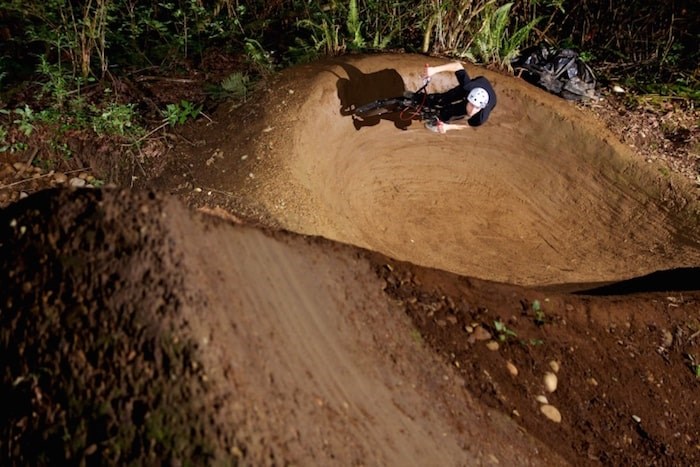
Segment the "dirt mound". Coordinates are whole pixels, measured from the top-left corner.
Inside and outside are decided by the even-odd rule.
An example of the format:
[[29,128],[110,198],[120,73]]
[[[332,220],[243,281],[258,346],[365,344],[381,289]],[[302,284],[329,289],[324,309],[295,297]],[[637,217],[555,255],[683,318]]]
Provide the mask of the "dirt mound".
[[87,461],[92,464],[152,463],[155,458],[170,463],[186,458],[199,464],[227,454],[227,436],[220,436],[208,417],[215,413],[216,397],[201,380],[201,367],[194,358],[195,345],[184,332],[183,308],[197,302],[184,288],[186,277],[180,267],[181,257],[158,216],[170,211],[162,199],[133,195],[128,192],[105,194],[99,191],[63,192],[47,190],[17,203],[0,212],[0,364],[2,368],[0,458],[3,465],[41,465],[68,462],[77,466]]
[[82,191],[76,192],[41,192],[0,212],[2,280],[2,340],[3,396],[2,455],[6,462],[94,462],[211,461],[224,456],[251,465],[304,464],[356,464],[457,465],[526,459],[534,465],[562,463],[500,413],[485,409],[468,395],[458,377],[413,337],[408,317],[382,291],[382,282],[356,250],[322,241],[234,226],[196,216],[172,201],[120,192]]
[[[237,206],[254,206],[255,216],[265,215],[284,228],[356,245],[414,263],[479,278],[524,285],[615,281],[666,269],[697,265],[700,259],[697,200],[685,194],[686,181],[661,174],[654,165],[642,163],[583,110],[517,79],[469,66],[471,76],[484,74],[492,81],[500,101],[486,126],[442,135],[431,134],[417,122],[375,120],[372,126],[356,126],[347,109],[379,97],[399,95],[418,86],[425,60],[440,61],[416,55],[380,55],[358,57],[294,68],[272,83],[256,104],[246,104],[244,111],[225,109],[215,116],[221,124],[195,130],[198,138],[204,138],[200,161],[192,170],[194,186],[204,187],[204,194],[234,197]],[[437,92],[455,84],[454,77],[437,75],[428,89]]]
[[[121,192],[84,190],[76,192],[44,191],[0,212],[2,281],[10,286],[0,289],[1,316],[3,421],[0,451],[5,462],[179,461],[212,462],[224,459],[250,465],[304,464],[427,465],[546,465],[602,463],[606,465],[674,464],[691,465],[700,461],[699,402],[695,395],[700,348],[697,292],[626,297],[582,296],[491,283],[417,266],[326,240],[236,225],[186,210],[172,199]],[[544,399],[562,419],[553,422],[542,411]],[[558,379],[555,391],[547,391],[543,377],[550,372]]]

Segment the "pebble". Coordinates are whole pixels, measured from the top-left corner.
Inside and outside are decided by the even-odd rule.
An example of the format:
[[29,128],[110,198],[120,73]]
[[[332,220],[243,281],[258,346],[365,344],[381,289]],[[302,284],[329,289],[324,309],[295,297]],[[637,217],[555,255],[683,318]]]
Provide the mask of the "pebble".
[[672,346],[673,342],[673,334],[669,331],[665,329],[662,332],[662,346],[665,348],[669,348]]
[[67,175],[63,173],[59,172],[55,174],[54,175],[54,179],[57,183],[61,183],[61,184],[65,183],[68,179]]
[[548,399],[543,395],[539,395],[535,398],[536,400],[536,401],[542,404],[549,404]]
[[71,187],[75,187],[78,188],[83,187],[86,185],[86,181],[84,179],[76,177],[74,177],[70,179],[69,184]]
[[474,338],[478,341],[482,341],[491,339],[491,334],[485,329],[481,326],[477,326],[474,330]]
[[560,411],[555,407],[549,404],[545,404],[540,407],[540,411],[550,420],[556,423],[561,423],[562,417]]
[[545,387],[548,392],[554,392],[557,388],[558,381],[556,376],[554,373],[548,372],[546,372],[544,377],[544,381]]
[[486,345],[487,348],[492,351],[497,351],[499,348],[499,346],[498,342],[494,341],[489,341]]
[[518,374],[518,370],[516,366],[511,362],[507,360],[506,365],[507,369],[512,376],[517,376]]
[[549,362],[549,365],[552,370],[554,373],[558,373],[560,368],[560,363],[555,360],[553,360]]

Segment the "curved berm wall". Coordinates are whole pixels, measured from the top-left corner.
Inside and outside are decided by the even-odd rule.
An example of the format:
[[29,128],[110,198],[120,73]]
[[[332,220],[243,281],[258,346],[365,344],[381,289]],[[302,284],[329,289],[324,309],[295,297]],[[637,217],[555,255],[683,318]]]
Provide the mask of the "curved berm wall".
[[[439,64],[445,61],[418,55],[379,55],[356,57],[291,69],[269,92],[268,114],[260,117],[271,126],[258,140],[265,151],[260,163],[268,168],[264,180],[256,179],[257,197],[282,226],[297,232],[321,236],[381,252],[392,257],[469,276],[524,285],[614,281],[671,268],[697,265],[700,258],[697,207],[673,190],[679,182],[664,177],[659,170],[628,151],[582,107],[555,97],[516,78],[467,65],[470,76],[484,75],[491,80],[498,95],[498,104],[485,126],[439,135],[428,131],[418,122],[396,118],[356,122],[349,109],[380,97],[389,97],[420,87],[424,63]],[[428,89],[432,92],[445,90],[457,83],[451,72],[435,76]]]

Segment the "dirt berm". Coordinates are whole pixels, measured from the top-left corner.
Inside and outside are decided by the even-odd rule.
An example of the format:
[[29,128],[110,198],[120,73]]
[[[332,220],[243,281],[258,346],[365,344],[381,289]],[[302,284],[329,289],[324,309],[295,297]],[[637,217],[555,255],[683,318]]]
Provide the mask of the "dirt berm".
[[[352,244],[410,262],[478,278],[523,285],[542,285],[615,281],[678,267],[696,267],[700,262],[700,212],[697,197],[687,181],[669,174],[658,165],[645,162],[624,146],[586,110],[536,88],[521,79],[466,65],[471,76],[485,75],[492,81],[499,102],[486,125],[444,135],[429,132],[418,122],[396,117],[356,124],[348,109],[380,97],[396,96],[420,86],[424,63],[439,64],[445,60],[417,55],[376,55],[355,57],[289,69],[254,100],[235,110],[223,105],[214,117],[215,123],[204,121],[188,134],[199,146],[182,145],[173,159],[188,162],[192,166],[166,172],[160,187],[179,194],[196,205],[233,205],[239,211],[253,209],[255,218],[264,215],[283,228]],[[440,91],[457,84],[451,72],[434,76],[428,91]],[[182,184],[183,171],[190,178]]]

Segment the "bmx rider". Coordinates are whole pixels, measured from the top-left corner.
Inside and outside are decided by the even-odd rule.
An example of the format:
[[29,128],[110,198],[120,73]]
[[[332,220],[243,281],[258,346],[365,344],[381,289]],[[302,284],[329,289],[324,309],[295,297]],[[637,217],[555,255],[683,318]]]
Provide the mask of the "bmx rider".
[[491,112],[496,104],[496,96],[491,84],[485,77],[481,76],[471,79],[461,63],[456,61],[443,65],[426,68],[427,78],[442,72],[454,72],[459,84],[455,87],[443,93],[429,95],[428,98],[431,103],[440,106],[439,120],[435,122],[427,122],[426,127],[433,131],[444,133],[451,130],[461,130],[469,126],[476,127],[481,125],[487,121]]

